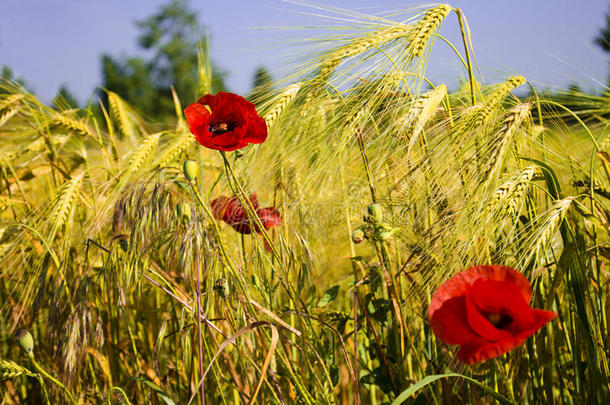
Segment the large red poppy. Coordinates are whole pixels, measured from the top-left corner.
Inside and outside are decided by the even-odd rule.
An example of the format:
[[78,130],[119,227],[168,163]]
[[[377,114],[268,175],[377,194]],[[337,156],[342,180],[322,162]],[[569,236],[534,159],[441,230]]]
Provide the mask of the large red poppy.
[[554,312],[530,308],[529,303],[532,294],[530,282],[519,272],[509,267],[496,265],[483,265],[472,267],[455,275],[439,287],[432,298],[428,312],[432,329],[437,337],[443,342],[460,346],[457,356],[463,362],[471,364],[497,357],[520,345],[530,336],[556,316]]
[[230,151],[244,147],[250,144],[259,144],[265,141],[267,136],[267,125],[263,118],[258,115],[254,105],[242,97],[233,93],[219,92],[216,96],[208,94],[202,97],[195,103],[187,107],[184,111],[190,130],[200,144],[209,148],[224,151]]
[[[210,203],[214,217],[219,220],[223,220],[239,233],[246,234],[250,234],[254,229],[257,233],[261,233],[260,229],[251,223],[245,210],[236,197],[220,197],[211,201]],[[267,229],[274,226],[278,226],[282,224],[282,219],[278,210],[273,207],[259,208],[259,206],[256,194],[252,194],[249,199],[264,228]]]

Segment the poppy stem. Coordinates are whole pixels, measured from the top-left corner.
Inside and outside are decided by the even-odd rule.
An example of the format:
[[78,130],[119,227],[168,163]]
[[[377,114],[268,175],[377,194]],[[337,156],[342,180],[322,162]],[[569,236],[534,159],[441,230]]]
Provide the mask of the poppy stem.
[[56,385],[63,390],[66,395],[72,403],[77,403],[73,395],[67,387],[51,375],[44,370],[35,360],[33,353],[30,353],[29,357],[32,364],[40,374],[50,380]]
[[[197,288],[196,296],[197,300],[197,315],[198,337],[199,361],[199,365],[200,377],[205,373],[203,362],[203,344],[202,339],[201,316],[202,312],[201,307],[201,291],[200,272],[200,268],[198,246],[195,249],[195,265]],[[205,405],[205,385],[206,384],[202,383],[200,389],[200,401],[201,405]]]
[[370,316],[357,291],[354,291],[354,299],[357,299],[358,304],[362,311],[366,320],[367,325],[373,336],[373,340],[379,356],[385,366],[393,388],[394,392],[398,394],[398,388],[395,381],[390,365],[387,359],[381,346],[379,337],[370,318]]
[[[405,351],[404,342],[404,337],[405,335],[399,303],[400,299],[396,286],[396,282],[393,276],[390,259],[387,250],[385,242],[382,239],[379,243],[379,248],[377,248],[377,244],[375,242],[375,248],[382,264],[384,275],[396,317],[396,322],[398,322],[400,333],[400,343],[401,353],[403,356]],[[356,135],[359,148],[367,176],[371,195],[371,199],[373,203],[377,203],[376,196],[376,192],[373,178],[360,129],[356,129]]]
[[262,237],[269,246],[273,254],[280,263],[282,262],[280,255],[273,243],[255,210],[252,204],[238,180],[224,151],[220,151],[224,161],[225,167],[233,182],[237,191],[233,190],[240,203],[244,208],[248,216],[250,221],[252,221],[257,229],[260,230]]
[[358,143],[359,148],[367,176],[368,181],[371,195],[372,202],[376,204],[376,191],[374,183],[372,174],[366,153],[364,144],[361,132],[359,129],[356,129],[356,132]]
[[238,280],[242,281],[243,285],[240,283],[240,287],[245,295],[249,296],[249,295],[244,287],[245,281],[238,273],[234,264],[230,256],[228,255],[227,250],[221,237],[220,229],[216,220],[213,214],[207,204],[203,200],[203,198],[197,187],[189,181],[192,191],[195,196],[197,201],[202,208],[210,219],[215,232],[217,236],[217,240],[220,248],[222,258],[224,259],[223,261],[234,277]]
[[[354,290],[353,295],[354,320],[354,336],[353,340],[354,346],[354,370],[355,376],[359,375],[358,368],[358,346],[357,342],[358,324],[357,298],[357,292],[358,291]],[[355,379],[355,386],[356,404],[360,404],[360,396],[359,381],[358,376]]]
[[[278,278],[282,286],[288,294],[295,307],[295,309],[299,307],[299,303],[305,313],[309,312],[306,304],[302,302],[298,295],[290,283],[288,276],[283,265],[283,261],[280,255],[267,232],[244,190],[241,186],[224,151],[219,151],[223,158],[228,179],[228,183],[239,202],[244,209],[250,221],[259,229],[273,256],[278,260],[278,264],[283,275]],[[307,322],[311,330],[312,328],[311,324]]]
[[[469,49],[469,44],[466,37],[465,29],[464,22],[465,24],[465,19],[461,10],[458,7],[455,11],[458,18],[459,25],[462,38],[464,45],[467,63],[467,68],[468,70],[470,89],[472,106],[476,104],[476,99],[474,85],[473,69]],[[467,33],[470,34],[470,31]]]

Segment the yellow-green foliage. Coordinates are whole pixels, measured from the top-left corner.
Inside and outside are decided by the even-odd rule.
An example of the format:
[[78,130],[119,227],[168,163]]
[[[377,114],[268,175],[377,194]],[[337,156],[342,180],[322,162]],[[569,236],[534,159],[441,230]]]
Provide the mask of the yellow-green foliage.
[[[430,48],[443,20],[456,17],[450,6],[441,5],[412,14],[404,21],[362,16],[355,34],[327,40],[327,47],[262,98],[257,108],[270,129],[266,142],[223,155],[196,144],[183,119],[177,102],[177,122],[148,123],[114,92],[108,92],[108,105],[86,111],[55,111],[6,82],[0,97],[0,320],[5,336],[0,347],[0,369],[5,403],[40,403],[45,376],[52,403],[67,403],[73,393],[79,403],[185,403],[199,395],[201,380],[208,403],[388,403],[419,380],[454,371],[479,383],[456,376],[420,386],[409,400],[414,403],[491,403],[490,391],[504,403],[604,403],[608,398],[608,284],[610,180],[607,171],[607,105],[587,102],[587,126],[541,108],[548,100],[520,99],[512,92],[526,81],[519,75],[499,84],[466,83],[456,92],[425,77]],[[533,306],[556,311],[560,316],[519,348],[498,359],[468,368],[457,363],[454,348],[440,343],[432,333],[425,313],[433,290],[453,274],[473,264],[513,265],[533,282]],[[284,223],[261,234],[241,235],[211,215],[210,200],[236,192],[242,197],[256,192],[261,207],[277,207]],[[22,359],[8,336],[25,327],[34,335],[36,360],[49,375],[20,366]],[[191,183],[182,175],[182,162],[188,158],[200,164],[199,177]],[[209,88],[211,69],[202,54],[201,88]]]

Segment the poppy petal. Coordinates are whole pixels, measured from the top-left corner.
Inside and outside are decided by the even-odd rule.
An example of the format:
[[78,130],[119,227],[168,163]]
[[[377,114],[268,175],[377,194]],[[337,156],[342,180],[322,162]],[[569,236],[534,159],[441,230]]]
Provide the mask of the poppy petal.
[[461,346],[458,352],[458,358],[462,361],[468,364],[472,364],[498,357],[521,345],[532,335],[548,322],[556,317],[555,312],[533,309],[535,321],[531,327],[515,336],[508,339],[504,339],[494,342],[489,342],[480,338],[475,339]]
[[526,305],[530,301],[532,292],[531,285],[528,279],[520,272],[508,266],[492,265],[485,265],[483,266],[476,266],[476,270],[482,279],[509,282],[517,288],[521,294]]
[[521,273],[507,266],[491,265],[479,265],[460,272],[455,275],[441,285],[437,290],[432,298],[429,308],[429,317],[448,299],[459,296],[466,295],[473,283],[480,278],[487,280],[507,281],[513,283],[521,293],[526,303],[531,299],[531,285],[525,276]]
[[[215,218],[223,220],[239,233],[248,234],[252,233],[255,228],[251,222],[244,207],[240,203],[237,197],[235,196],[231,198],[227,197],[219,197],[211,201],[212,212]],[[280,225],[282,221],[279,211],[273,207],[268,207],[260,209],[256,193],[252,193],[248,198],[252,206],[259,217],[264,227],[267,228]]]
[[231,198],[222,196],[224,197],[219,197],[211,201],[210,204],[214,218],[218,220],[224,219],[225,215],[230,203]]
[[249,130],[244,140],[249,143],[256,144],[262,143],[266,140],[268,132],[266,122],[263,118],[259,116],[254,113],[249,126]]
[[184,109],[190,129],[200,144],[209,148],[224,151],[231,151],[245,147],[250,143],[257,144],[264,142],[267,136],[266,122],[257,114],[255,105],[235,93],[220,92],[215,95],[207,94],[202,97],[194,104]]
[[242,145],[243,142],[241,142],[243,129],[237,128],[233,131],[229,131],[220,135],[212,135],[211,142],[220,150],[228,151],[233,150]]
[[247,217],[245,211],[236,196],[229,199],[223,220],[228,223],[240,221]]
[[192,132],[199,131],[203,128],[207,127],[210,120],[211,115],[208,109],[204,106],[198,103],[195,103],[188,106],[184,111],[187,121]]
[[430,319],[430,325],[435,335],[442,341],[449,344],[464,344],[475,340],[480,339],[468,325],[465,303],[466,297],[455,297],[445,301],[441,307],[435,311],[433,315]]
[[255,211],[258,210],[259,206],[257,195],[256,193],[252,193],[249,197],[250,202]]
[[551,311],[542,310],[538,309],[532,309],[532,314],[534,319],[531,325],[530,325],[524,330],[519,332],[519,336],[526,338],[532,335],[549,322],[555,318],[556,318],[557,314]]
[[[477,309],[473,310],[485,314],[501,314],[506,317],[510,317],[510,322],[503,328],[509,331],[514,335],[530,326],[534,321],[533,309],[525,302],[519,289],[512,283],[505,281],[487,280],[479,279],[473,285],[468,295],[469,299]],[[479,331],[477,328],[482,326],[481,322],[476,324],[471,323],[471,327],[478,333]],[[486,320],[488,324],[492,326],[490,322]],[[498,340],[494,339],[487,338],[491,340]]]
[[495,342],[489,342],[479,338],[461,346],[458,352],[458,358],[462,361],[468,364],[472,364],[498,357],[519,346],[525,341],[525,338],[516,338],[506,339]]
[[282,224],[282,220],[281,216],[279,212],[276,208],[272,207],[267,207],[257,210],[257,214],[261,220],[262,225],[267,229],[274,226],[278,226]]
[[478,307],[474,303],[469,293],[465,299],[467,319],[469,325],[473,331],[483,338],[489,341],[497,341],[503,339],[511,338],[512,336],[509,332],[496,328],[480,311]]

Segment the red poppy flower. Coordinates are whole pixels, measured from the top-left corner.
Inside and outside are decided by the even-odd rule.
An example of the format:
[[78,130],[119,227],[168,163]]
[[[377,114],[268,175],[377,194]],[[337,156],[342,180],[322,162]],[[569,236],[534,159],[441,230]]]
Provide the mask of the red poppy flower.
[[556,316],[554,312],[530,308],[529,303],[531,296],[531,285],[523,274],[509,267],[495,265],[483,266],[472,267],[455,275],[439,287],[432,298],[428,312],[432,329],[437,337],[445,343],[459,345],[458,358],[465,363],[471,364],[497,357],[520,345],[530,336]]
[[[210,203],[214,217],[219,220],[223,220],[239,233],[246,234],[252,233],[253,229],[258,233],[262,233],[260,229],[251,223],[244,208],[236,197],[231,198],[227,197],[220,197],[211,201]],[[278,210],[273,207],[259,208],[259,206],[256,194],[252,194],[249,199],[264,228],[267,229],[274,226],[278,226],[282,224],[282,219]]]
[[224,151],[230,151],[244,147],[250,144],[259,144],[265,141],[267,134],[267,125],[263,118],[258,115],[253,104],[242,97],[233,93],[219,92],[216,96],[208,94],[202,97],[195,103],[187,107],[184,111],[190,130],[200,144],[209,148]]

